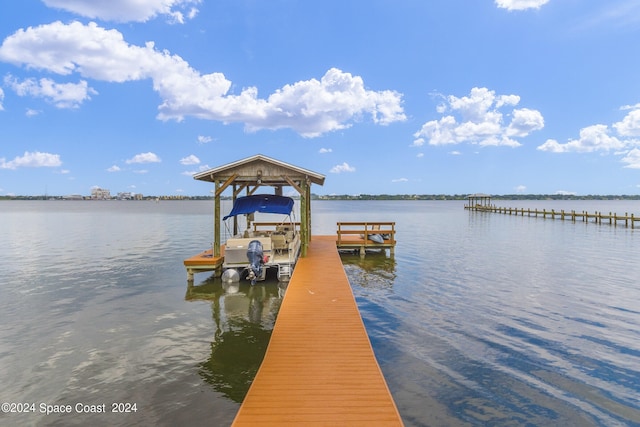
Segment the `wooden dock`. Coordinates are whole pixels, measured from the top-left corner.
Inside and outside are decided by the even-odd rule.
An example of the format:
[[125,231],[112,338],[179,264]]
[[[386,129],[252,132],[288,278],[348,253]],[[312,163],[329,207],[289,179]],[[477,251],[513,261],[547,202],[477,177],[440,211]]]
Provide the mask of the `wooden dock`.
[[376,425],[401,426],[403,423],[375,357],[336,247],[336,236],[314,236],[310,243],[307,256],[299,259],[281,306],[263,362],[234,420],[233,426],[332,425],[367,426]]
[[[394,255],[396,241],[395,237],[396,233],[395,226],[395,222],[337,222],[337,237],[336,244],[338,249],[358,251],[362,257],[369,250],[389,249],[391,257]],[[379,243],[371,240],[370,235],[378,235],[383,237],[383,242]]]
[[482,212],[498,213],[510,215],[530,216],[555,219],[564,220],[588,222],[592,222],[599,224],[607,223],[615,226],[624,224],[625,227],[635,228],[635,222],[640,220],[640,218],[628,213],[621,215],[609,212],[608,214],[600,212],[596,212],[588,213],[587,211],[577,212],[574,210],[567,212],[563,210],[558,211],[554,210],[545,210],[518,208],[510,208],[476,204],[477,205],[465,205],[465,209]]
[[187,271],[188,281],[194,281],[194,273],[215,271],[220,272],[224,261],[225,245],[221,245],[221,255],[216,257],[213,253],[213,249],[206,250],[189,258],[185,259],[183,263]]

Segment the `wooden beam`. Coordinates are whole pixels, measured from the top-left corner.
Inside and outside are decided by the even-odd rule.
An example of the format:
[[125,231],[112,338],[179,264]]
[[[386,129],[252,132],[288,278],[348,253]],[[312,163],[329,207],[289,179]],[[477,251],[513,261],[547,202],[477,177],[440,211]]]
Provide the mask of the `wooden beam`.
[[302,196],[304,196],[304,190],[289,177],[285,175],[280,176],[291,186]]
[[256,185],[256,186],[250,189],[249,189],[247,185],[247,195],[253,195],[255,192],[260,186],[261,185]]
[[[224,183],[221,187],[217,188],[216,190],[215,197],[219,197],[222,192],[231,184],[233,183],[238,176],[238,175],[239,174],[235,173],[229,177]],[[218,181],[216,181],[216,185],[218,185]]]
[[238,194],[240,194],[246,187],[247,189],[248,184],[242,184],[236,189],[234,189],[233,194],[234,201]]

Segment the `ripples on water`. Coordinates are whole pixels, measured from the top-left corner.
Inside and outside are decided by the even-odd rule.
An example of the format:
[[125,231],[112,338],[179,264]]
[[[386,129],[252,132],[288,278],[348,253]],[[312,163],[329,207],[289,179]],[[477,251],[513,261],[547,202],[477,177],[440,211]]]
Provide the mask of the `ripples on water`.
[[[313,202],[314,234],[334,234],[336,221],[396,221],[398,245],[394,259],[384,255],[343,256],[343,261],[378,359],[405,423],[409,426],[436,425],[640,425],[640,293],[636,279],[640,276],[638,229],[469,212],[456,202]],[[4,202],[0,216],[0,396],[3,401],[74,403],[137,402],[137,414],[100,416],[20,414],[0,415],[1,425],[83,425],[99,423],[114,425],[230,425],[266,347],[281,299],[277,284],[229,289],[203,275],[196,275],[196,287],[187,287],[183,259],[211,246],[211,202]],[[556,209],[590,209],[558,202]],[[640,212],[626,204],[617,211]],[[545,207],[536,202],[527,202],[526,207]]]
[[640,273],[635,255],[639,247],[637,231],[619,227],[467,212],[439,212],[437,207],[413,215],[410,229],[398,224],[397,270],[392,274],[383,264],[378,270],[372,261],[359,267],[346,267],[378,357],[405,422],[409,425],[640,425],[640,345],[637,277]]

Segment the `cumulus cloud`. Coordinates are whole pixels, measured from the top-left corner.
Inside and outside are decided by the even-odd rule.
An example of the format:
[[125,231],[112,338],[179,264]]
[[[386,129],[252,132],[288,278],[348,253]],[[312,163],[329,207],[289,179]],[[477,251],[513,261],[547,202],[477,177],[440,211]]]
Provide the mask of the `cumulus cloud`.
[[344,163],[334,166],[330,171],[330,173],[335,173],[337,174],[345,172],[354,172],[356,171],[355,167],[350,166],[348,163],[344,162]]
[[232,84],[222,73],[201,74],[180,57],[165,51],[157,51],[151,41],[144,46],[129,45],[118,30],[107,30],[92,22],[86,25],[78,22],[54,23],[19,30],[5,39],[0,47],[0,60],[65,76],[76,73],[85,78],[111,82],[122,82],[146,79],[152,80],[154,89],[162,99],[158,119],[182,121],[186,116],[229,123],[244,123],[246,131],[289,128],[306,137],[316,137],[328,132],[347,128],[364,117],[368,117],[376,124],[385,125],[405,120],[401,94],[391,90],[375,91],[366,89],[362,78],[335,68],[329,69],[319,80],[313,79],[287,84],[265,98],[259,98],[257,87],[246,87],[236,94],[230,92]]
[[78,108],[85,100],[89,100],[91,95],[98,94],[95,90],[89,87],[87,81],[81,81],[78,83],[57,83],[52,80],[47,78],[43,78],[38,81],[34,79],[26,79],[21,81],[8,74],[4,79],[5,84],[16,92],[20,96],[29,96],[39,98],[43,98],[52,103],[59,108]]
[[197,173],[202,172],[211,168],[207,165],[201,165],[199,166],[198,166],[197,170],[187,171],[182,172],[182,175],[188,176],[192,176],[196,174]]
[[528,136],[532,132],[544,128],[544,119],[539,111],[525,108],[519,109],[512,109],[509,114],[511,118],[509,124],[504,124],[504,113],[500,110],[513,107],[520,102],[520,97],[516,95],[497,95],[488,88],[472,88],[469,96],[459,97],[451,95],[444,98],[444,102],[437,107],[437,111],[444,116],[438,120],[433,120],[425,123],[419,131],[414,134],[414,141],[412,146],[417,147],[422,146],[426,141],[431,145],[438,145],[468,143],[484,146],[507,146],[516,147],[522,145],[513,138],[520,138]]
[[23,167],[56,167],[61,166],[62,163],[58,154],[54,154],[41,152],[30,152],[26,151],[23,156],[16,157],[12,160],[7,162],[5,158],[0,158],[0,169],[9,169],[14,170]]
[[106,170],[109,172],[118,172],[122,169],[119,166],[115,165],[113,165]]
[[209,136],[205,136],[199,135],[197,138],[198,143],[201,144],[206,144],[214,140],[213,139],[213,138]]
[[134,1],[128,0],[42,0],[47,6],[65,10],[88,18],[108,21],[125,22],[135,21],[140,22],[145,22],[160,15],[167,16],[170,23],[185,23],[185,18],[192,19],[198,14],[197,6],[202,0],[138,0]]
[[629,111],[621,121],[613,123],[611,127],[604,124],[599,124],[588,126],[580,130],[578,139],[571,139],[565,143],[561,143],[554,139],[550,139],[536,148],[539,150],[555,153],[566,153],[573,152],[584,153],[599,152],[603,154],[611,153],[624,156],[620,161],[626,164],[625,168],[640,168],[640,138],[640,104],[632,106],[622,106],[621,111]]
[[332,151],[332,149],[330,148],[320,148],[319,153],[322,154],[331,153]]
[[587,152],[620,150],[625,148],[625,143],[619,139],[609,134],[609,128],[605,125],[599,124],[587,127],[580,130],[579,139],[574,140],[570,140],[566,143],[562,144],[555,140],[550,139],[543,144],[536,148],[542,151],[548,151],[556,153],[569,152]]
[[515,187],[515,191],[518,193],[524,193],[526,191],[527,187],[523,185],[517,185],[519,186]]
[[161,159],[155,154],[151,152],[141,153],[134,156],[133,158],[126,160],[126,164],[133,164],[152,163],[156,163],[161,162]]
[[2,111],[4,110],[3,105],[4,96],[4,92],[1,87],[0,90],[0,111]]
[[180,163],[183,165],[193,165],[198,164],[200,163],[200,159],[194,155],[190,155],[186,157],[185,157],[180,160]]
[[640,149],[636,148],[631,149],[621,161],[626,164],[625,168],[640,169]]
[[617,123],[613,124],[613,126],[616,130],[618,134],[624,137],[636,137],[640,136],[640,104],[623,118],[623,120]]
[[410,181],[406,178],[398,178],[396,179],[392,179],[391,182],[394,183],[406,182]]
[[511,11],[515,10],[538,9],[550,1],[548,0],[495,0],[496,5],[500,8],[503,8]]

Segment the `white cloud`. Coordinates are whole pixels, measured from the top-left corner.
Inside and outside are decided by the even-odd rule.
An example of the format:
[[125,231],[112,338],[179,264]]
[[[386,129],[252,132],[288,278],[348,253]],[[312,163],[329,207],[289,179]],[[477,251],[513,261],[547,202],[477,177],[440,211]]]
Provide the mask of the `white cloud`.
[[424,138],[416,138],[411,145],[411,147],[419,147],[423,146],[425,142]]
[[207,165],[200,165],[197,170],[190,171],[186,171],[182,172],[182,175],[188,176],[192,176],[196,174],[197,173],[210,169],[211,168]]
[[33,117],[38,115],[42,112],[41,111],[29,108],[27,108],[25,115],[28,117]]
[[91,99],[89,95],[94,95],[98,92],[89,87],[86,81],[83,80],[78,83],[56,83],[52,80],[47,78],[43,78],[38,81],[34,79],[26,79],[20,82],[17,78],[7,74],[4,80],[5,84],[14,90],[20,96],[30,96],[38,98],[44,98],[59,108],[76,108],[80,106],[83,101]]
[[171,23],[184,23],[185,17],[192,19],[197,15],[198,11],[193,5],[200,4],[201,0],[77,0],[42,0],[46,5],[53,8],[63,9],[88,18],[120,22],[127,22],[132,21],[145,22],[159,15],[166,15]]
[[621,111],[632,110],[640,109],[640,103],[633,105],[625,105],[621,107],[620,108]]
[[334,166],[330,171],[330,173],[336,173],[336,174],[344,172],[355,172],[356,169],[345,162],[344,163]]
[[496,5],[500,8],[503,8],[509,10],[515,10],[538,9],[550,1],[548,0],[495,0]]
[[113,165],[106,170],[109,172],[117,172],[121,171],[121,168],[116,165]]
[[[548,140],[537,148],[538,150],[556,153],[578,152],[583,153],[599,152],[605,154],[609,153],[622,156],[621,162],[626,164],[624,168],[640,169],[640,133],[640,104],[627,105],[620,108],[621,111],[629,111],[621,121],[614,123],[611,128],[603,124],[599,124],[586,127],[580,130],[580,137],[576,140],[571,140],[563,144],[553,139]],[[618,135],[612,135],[612,127]]]
[[606,152],[624,149],[627,143],[613,136],[609,135],[609,128],[605,125],[599,124],[587,127],[580,130],[580,138],[576,140],[570,140],[566,143],[562,144],[553,139],[549,139],[543,144],[537,147],[538,150],[557,153],[570,152],[591,152],[602,151]]
[[517,137],[525,137],[533,131],[541,130],[544,126],[544,119],[539,111],[524,108],[513,110],[512,116],[514,117],[506,130],[506,135]]
[[5,98],[4,92],[1,87],[0,90],[0,111],[4,111],[3,104],[4,96]]
[[194,155],[190,155],[186,157],[181,159],[180,162],[183,165],[195,165],[200,163],[200,159]]
[[515,190],[517,193],[524,193],[526,191],[527,187],[523,185],[520,185],[516,187]]
[[573,196],[578,194],[575,192],[563,190],[558,190],[554,193],[558,195]]
[[0,158],[0,169],[10,169],[14,170],[21,167],[57,167],[61,165],[60,155],[40,152],[30,152],[26,151],[23,156],[14,158],[14,159],[8,162],[4,158]]
[[214,140],[213,139],[213,138],[209,136],[205,136],[199,135],[197,138],[198,143],[201,144],[206,144]]
[[637,106],[625,116],[622,121],[617,123],[613,124],[613,126],[616,130],[620,136],[629,137],[635,137],[640,136],[640,108]]
[[640,169],[640,149],[636,148],[631,149],[627,154],[621,161],[626,164],[625,168]]
[[332,151],[332,149],[330,148],[320,148],[319,153],[322,154],[331,153]]
[[415,139],[412,146],[418,147],[423,145],[427,140],[430,145],[438,145],[468,143],[484,146],[507,146],[516,147],[522,145],[513,138],[525,137],[531,133],[544,127],[544,119],[539,111],[525,108],[513,109],[510,113],[512,118],[509,125],[504,125],[504,115],[500,109],[517,105],[520,101],[520,97],[516,95],[502,95],[496,96],[495,92],[488,89],[475,87],[471,90],[470,95],[459,98],[452,95],[445,98],[444,102],[437,107],[437,111],[444,116],[438,120],[433,120],[425,123],[419,131],[414,134]]
[[126,160],[126,164],[131,164],[152,163],[156,163],[161,162],[161,159],[155,154],[151,152],[141,153],[134,156],[133,158]]
[[238,94],[229,93],[232,83],[222,73],[200,74],[181,58],[166,51],[157,51],[151,42],[142,47],[128,44],[118,30],[107,30],[94,23],[84,24],[77,22],[66,24],[54,23],[19,30],[5,39],[0,47],[0,60],[62,75],[77,73],[85,78],[113,82],[151,79],[155,90],[162,99],[158,119],[182,121],[186,116],[226,123],[244,123],[246,131],[289,128],[306,137],[316,137],[325,133],[350,127],[352,123],[368,115],[374,123],[383,125],[406,120],[402,105],[402,95],[394,91],[372,91],[365,88],[363,79],[335,68],[328,70],[320,80],[314,79],[287,84],[265,98],[258,98],[258,88],[248,86]]
[[399,178],[397,179],[392,179],[391,182],[393,183],[406,182],[410,181],[406,178]]

